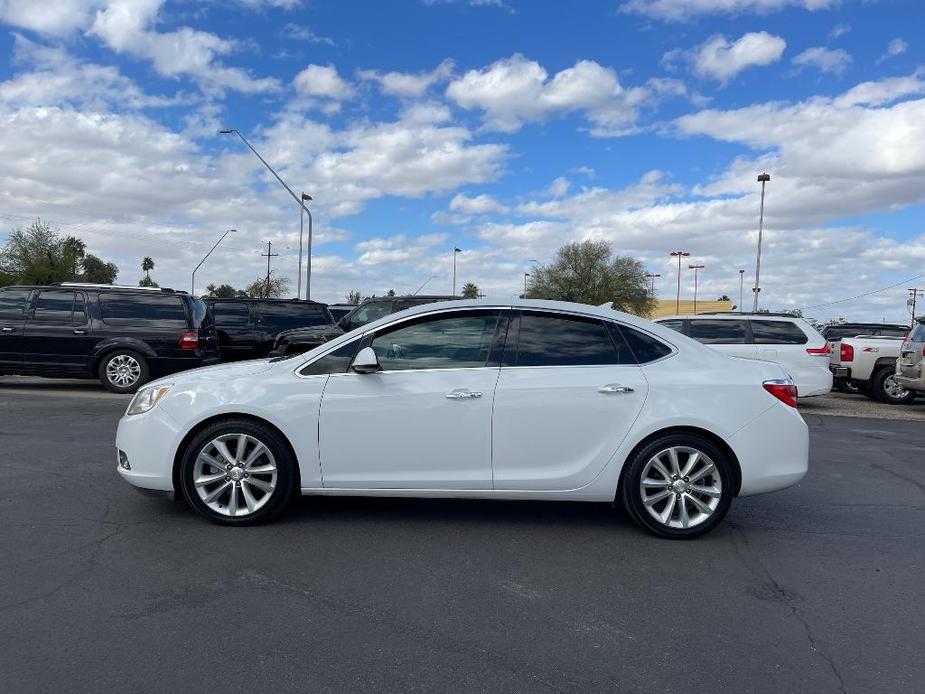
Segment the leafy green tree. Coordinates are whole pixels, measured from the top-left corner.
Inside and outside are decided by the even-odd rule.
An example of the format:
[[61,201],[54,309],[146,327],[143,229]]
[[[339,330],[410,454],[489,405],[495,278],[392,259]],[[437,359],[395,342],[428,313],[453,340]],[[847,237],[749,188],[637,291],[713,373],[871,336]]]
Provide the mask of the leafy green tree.
[[245,291],[237,289],[229,284],[222,284],[217,286],[213,283],[208,285],[206,288],[207,292],[207,297],[214,298],[243,298],[248,296]]
[[463,298],[470,299],[477,299],[479,296],[479,289],[477,285],[471,282],[467,282],[462,289],[462,294]]
[[394,289],[389,289],[386,295],[388,297],[393,297],[395,296],[395,292]]
[[113,263],[104,261],[96,256],[88,253],[82,260],[82,271],[78,280],[85,282],[103,284],[110,284],[114,283],[119,271],[117,266]]
[[361,295],[359,291],[351,290],[346,297],[346,303],[355,305],[360,303],[361,299]]
[[654,309],[656,302],[649,294],[645,268],[639,260],[630,257],[614,256],[608,242],[588,240],[566,244],[559,249],[551,265],[537,267],[532,270],[526,297],[567,301],[596,305],[611,303],[614,308],[643,316],[648,315]]
[[152,258],[146,255],[143,259],[141,266],[146,275],[146,277],[150,278],[150,271],[155,268],[155,264]]
[[149,276],[144,276],[146,277],[142,277],[138,284],[141,287],[159,287],[160,285]]
[[276,276],[275,271],[268,277],[259,278],[246,287],[244,291],[250,298],[280,298],[289,292],[289,282],[288,278]]
[[724,294],[719,297],[718,297],[717,301],[731,301],[730,297]]

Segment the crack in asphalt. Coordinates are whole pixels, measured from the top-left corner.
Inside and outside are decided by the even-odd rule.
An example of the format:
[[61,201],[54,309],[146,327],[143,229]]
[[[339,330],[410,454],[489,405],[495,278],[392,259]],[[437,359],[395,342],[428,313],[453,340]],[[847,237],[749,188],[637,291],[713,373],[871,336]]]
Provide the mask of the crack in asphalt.
[[872,467],[888,474],[896,477],[917,487],[921,492],[925,493],[925,484],[918,480],[875,463],[871,463],[871,467]]
[[786,589],[774,578],[766,567],[757,556],[747,556],[747,550],[749,543],[746,533],[737,525],[727,520],[726,522],[732,530],[730,536],[735,554],[748,571],[770,592],[772,600],[785,606],[802,627],[806,635],[808,643],[812,651],[824,660],[838,682],[838,691],[843,694],[847,694],[845,682],[832,656],[820,647],[811,627],[808,621],[801,613],[794,600],[794,594]]

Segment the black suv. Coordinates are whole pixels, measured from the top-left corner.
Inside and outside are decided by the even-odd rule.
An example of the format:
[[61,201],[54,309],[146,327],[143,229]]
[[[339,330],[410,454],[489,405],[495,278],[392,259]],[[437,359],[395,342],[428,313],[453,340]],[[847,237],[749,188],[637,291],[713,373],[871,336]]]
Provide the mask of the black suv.
[[297,328],[315,328],[330,329],[335,322],[325,304],[311,301],[272,299],[229,299],[205,298],[205,302],[210,306],[214,318],[222,362],[267,357],[274,345],[274,341],[280,332]]
[[140,288],[74,283],[61,283],[47,286],[9,286],[0,288],[0,374],[35,375],[50,377],[99,378],[108,390],[118,393],[132,393],[151,378],[218,362],[215,332],[210,312],[203,301],[186,293],[168,289]]
[[411,296],[377,297],[366,299],[332,325],[321,328],[289,330],[281,333],[277,336],[272,354],[281,356],[305,352],[318,346],[331,339],[383,317],[419,305],[457,299],[461,297],[432,295],[415,295]]

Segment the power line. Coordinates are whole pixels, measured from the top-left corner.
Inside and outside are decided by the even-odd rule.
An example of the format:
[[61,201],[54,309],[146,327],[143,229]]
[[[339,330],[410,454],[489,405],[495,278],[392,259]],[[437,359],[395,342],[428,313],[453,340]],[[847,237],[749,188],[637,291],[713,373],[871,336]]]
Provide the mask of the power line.
[[854,300],[878,293],[903,285],[921,278],[925,276],[925,272],[921,274],[908,278],[891,285],[854,296],[830,302],[800,308],[801,312],[802,311],[829,306]]

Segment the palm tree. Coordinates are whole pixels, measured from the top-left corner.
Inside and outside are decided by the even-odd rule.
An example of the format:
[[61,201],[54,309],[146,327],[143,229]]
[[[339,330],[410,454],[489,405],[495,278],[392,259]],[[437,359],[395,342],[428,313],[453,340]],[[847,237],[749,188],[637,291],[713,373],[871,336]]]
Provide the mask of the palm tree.
[[471,282],[467,282],[462,289],[462,294],[463,298],[470,299],[475,299],[479,297],[479,289],[477,285]]
[[155,264],[152,258],[146,255],[143,259],[141,267],[146,274],[146,279],[150,280],[150,271],[154,269]]

